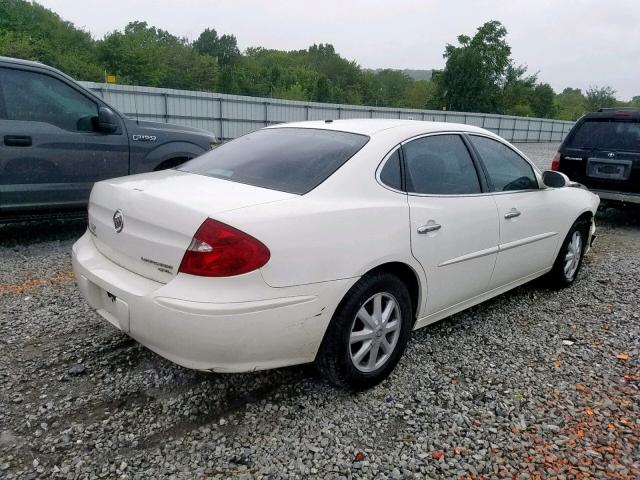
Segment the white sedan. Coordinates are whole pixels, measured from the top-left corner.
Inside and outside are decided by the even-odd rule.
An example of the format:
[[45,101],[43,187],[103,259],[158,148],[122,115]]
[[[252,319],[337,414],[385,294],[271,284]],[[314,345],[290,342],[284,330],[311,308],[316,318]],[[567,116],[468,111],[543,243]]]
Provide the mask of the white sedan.
[[330,120],[278,125],[247,134],[175,169],[98,182],[91,193],[88,232],[73,245],[73,268],[82,294],[102,317],[150,349],[183,367],[220,372],[242,372],[312,362],[336,385],[358,390],[377,384],[391,372],[402,355],[412,330],[429,324],[546,274],[549,284],[562,287],[573,283],[595,231],[593,219],[600,199],[559,172],[540,172],[522,153],[493,133],[468,125],[396,120]]

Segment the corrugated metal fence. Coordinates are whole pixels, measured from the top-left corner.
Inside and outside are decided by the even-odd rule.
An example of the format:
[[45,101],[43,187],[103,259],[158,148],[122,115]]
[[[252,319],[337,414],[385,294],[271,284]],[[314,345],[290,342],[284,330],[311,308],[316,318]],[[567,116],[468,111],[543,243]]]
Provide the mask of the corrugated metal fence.
[[213,132],[219,140],[226,141],[271,124],[294,121],[351,118],[392,118],[450,122],[474,125],[488,129],[509,141],[520,142],[560,142],[570,130],[573,122],[545,119],[488,114],[379,107],[306,102],[159,88],[82,82],[84,86],[95,92],[124,114],[142,119],[192,126]]

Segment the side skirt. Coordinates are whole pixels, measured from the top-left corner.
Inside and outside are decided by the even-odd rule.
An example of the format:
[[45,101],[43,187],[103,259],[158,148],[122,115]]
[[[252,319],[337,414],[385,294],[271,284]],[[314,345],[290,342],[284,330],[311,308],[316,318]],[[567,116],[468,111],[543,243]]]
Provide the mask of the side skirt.
[[550,271],[552,267],[549,267],[512,282],[484,293],[465,301],[418,319],[414,326],[414,330],[418,329],[443,319],[454,314],[490,299],[528,282],[545,274]]

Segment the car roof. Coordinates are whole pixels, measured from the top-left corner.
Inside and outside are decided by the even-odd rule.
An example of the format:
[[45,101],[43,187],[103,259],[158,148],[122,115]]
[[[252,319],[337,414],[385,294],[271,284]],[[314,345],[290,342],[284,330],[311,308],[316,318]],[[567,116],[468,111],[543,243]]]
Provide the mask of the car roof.
[[619,107],[621,108],[601,108],[597,111],[588,113],[582,118],[586,120],[591,119],[602,119],[607,120],[607,119],[630,120],[640,120],[640,108]]
[[336,120],[312,121],[297,122],[273,125],[267,128],[306,128],[332,130],[366,135],[371,136],[386,130],[393,129],[404,130],[414,135],[417,128],[422,133],[430,133],[446,131],[455,131],[488,134],[494,136],[491,132],[476,126],[456,123],[414,120],[392,119],[338,119]]
[[0,56],[0,62],[10,63],[18,65],[33,67],[41,68],[58,71],[57,70],[43,63],[37,61],[33,61],[4,56]]

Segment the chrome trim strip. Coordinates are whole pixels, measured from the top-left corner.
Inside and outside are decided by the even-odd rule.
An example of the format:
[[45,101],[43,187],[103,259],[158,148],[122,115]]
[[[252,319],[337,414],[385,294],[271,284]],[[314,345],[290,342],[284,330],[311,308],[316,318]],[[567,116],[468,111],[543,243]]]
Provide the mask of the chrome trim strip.
[[499,245],[499,251],[504,251],[509,250],[514,248],[532,243],[552,237],[558,234],[556,232],[549,232],[540,234],[514,241]]
[[497,246],[495,247],[490,247],[490,248],[471,253],[458,257],[445,261],[438,265],[438,267],[441,267],[463,262],[469,260],[486,256],[499,252],[499,247]]
[[558,234],[556,232],[549,232],[529,237],[493,247],[474,252],[450,259],[438,264],[438,267],[448,266],[454,264],[486,256],[508,250],[552,237]]

